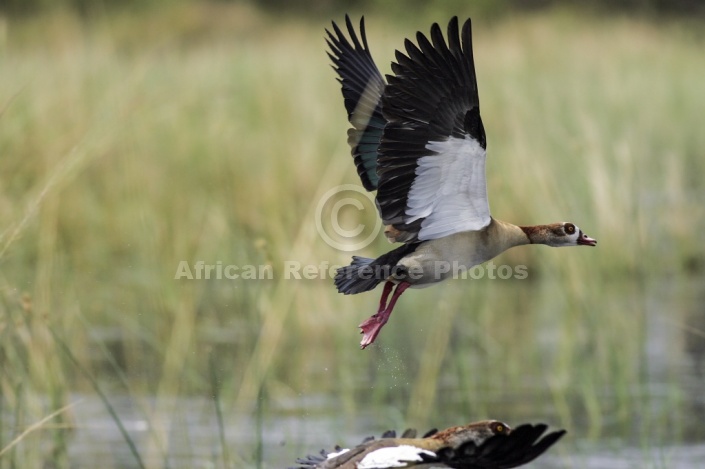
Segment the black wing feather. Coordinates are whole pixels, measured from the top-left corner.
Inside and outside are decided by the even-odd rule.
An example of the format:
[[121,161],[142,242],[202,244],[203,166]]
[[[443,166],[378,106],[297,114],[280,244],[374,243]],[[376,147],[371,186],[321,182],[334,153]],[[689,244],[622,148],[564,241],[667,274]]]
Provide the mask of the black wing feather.
[[550,433],[541,438],[548,427],[544,424],[524,424],[513,430],[507,435],[502,434],[493,436],[478,446],[473,442],[468,442],[456,448],[444,448],[438,451],[435,458],[424,458],[436,462],[442,463],[449,467],[457,469],[511,469],[528,463],[542,454],[562,437],[566,432],[562,430]]
[[393,75],[387,75],[388,84],[382,97],[382,114],[388,122],[382,135],[377,162],[378,185],[377,204],[385,224],[392,225],[398,230],[414,233],[407,241],[414,241],[421,226],[422,218],[411,222],[405,214],[409,192],[414,181],[419,158],[433,155],[426,147],[429,142],[445,141],[451,136],[459,137],[470,135],[486,148],[486,139],[479,112],[479,99],[472,51],[471,24],[469,19],[464,23],[461,35],[458,25],[458,20],[455,16],[448,24],[447,43],[438,24],[434,24],[431,29],[430,40],[420,32],[416,36],[418,46],[407,39],[404,43],[406,54],[396,50],[396,62],[392,64]]
[[375,190],[378,184],[377,167],[378,149],[386,121],[381,112],[381,98],[385,85],[384,80],[373,60],[368,47],[363,17],[360,21],[360,41],[348,15],[345,19],[350,42],[335,22],[332,23],[334,34],[327,30],[328,37],[326,41],[331,51],[328,55],[333,63],[338,74],[348,118],[353,127],[348,132],[348,140],[358,173],[364,187],[370,191]]

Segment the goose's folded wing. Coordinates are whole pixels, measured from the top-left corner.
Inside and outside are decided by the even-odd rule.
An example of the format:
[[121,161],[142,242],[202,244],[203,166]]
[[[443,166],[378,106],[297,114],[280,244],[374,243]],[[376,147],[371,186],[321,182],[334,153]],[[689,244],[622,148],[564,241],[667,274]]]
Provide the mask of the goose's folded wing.
[[318,469],[374,469],[412,467],[423,462],[422,458],[436,456],[433,452],[422,448],[417,439],[389,438],[383,438],[378,440],[370,441],[326,460],[314,467]]
[[[298,465],[292,469],[316,468],[321,469],[338,469],[355,468],[360,464],[371,466],[396,463],[398,465],[388,467],[395,467],[414,466],[422,461],[420,454],[428,456],[432,453],[422,448],[412,446],[422,440],[416,439],[417,430],[409,428],[404,431],[398,439],[395,430],[385,431],[378,440],[374,437],[366,437],[361,444],[350,449],[346,449],[336,446],[334,451],[328,452],[321,450],[319,454],[307,456],[296,460]],[[422,439],[437,433],[436,428],[424,434]],[[407,446],[397,451],[393,449],[401,446]]]
[[467,19],[460,34],[457,18],[453,18],[448,25],[447,43],[437,23],[431,27],[430,41],[421,33],[417,33],[418,46],[409,40],[405,41],[406,54],[396,51],[396,62],[392,64],[393,75],[387,75],[388,84],[382,97],[382,113],[387,122],[380,145],[377,163],[378,184],[377,203],[384,222],[410,234],[409,240],[425,240],[441,238],[462,231],[480,230],[491,222],[486,189],[485,172],[486,138],[479,111],[479,101],[472,49],[471,22]]
[[543,424],[532,425],[526,424],[518,427],[507,435],[495,435],[478,446],[471,441],[456,448],[444,448],[437,451],[435,461],[456,469],[511,469],[528,463],[542,454],[555,443],[565,434],[564,430],[556,431],[542,436],[548,427]]
[[[322,449],[319,454],[309,455],[303,458],[297,458],[296,462],[298,466],[289,469],[302,469],[316,467],[329,467],[325,465],[328,460],[332,460],[337,458],[342,455],[347,453],[347,457],[337,460],[342,464],[355,455],[363,452],[368,445],[377,439],[373,436],[368,436],[358,445],[351,450],[343,448],[336,444],[334,451],[328,452]],[[380,438],[396,438],[396,431],[392,430],[387,430],[382,434]],[[415,436],[416,432],[414,429],[407,429],[402,436],[410,435]]]
[[385,85],[384,80],[373,60],[370,53],[365,33],[364,18],[360,20],[360,40],[349,18],[346,14],[345,19],[350,42],[336,23],[332,22],[333,32],[326,30],[328,37],[327,42],[331,52],[328,54],[334,65],[334,69],[338,73],[349,121],[353,127],[348,132],[348,140],[358,173],[365,188],[370,191],[375,190],[378,184],[377,167],[378,148],[386,122],[381,111],[381,98]]

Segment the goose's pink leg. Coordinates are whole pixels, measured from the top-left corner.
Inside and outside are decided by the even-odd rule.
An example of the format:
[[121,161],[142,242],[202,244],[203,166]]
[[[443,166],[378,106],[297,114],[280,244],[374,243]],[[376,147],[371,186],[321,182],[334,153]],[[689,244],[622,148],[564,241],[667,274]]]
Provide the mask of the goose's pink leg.
[[364,349],[375,341],[382,328],[387,322],[398,299],[401,295],[410,285],[407,281],[399,283],[394,292],[387,306],[387,299],[394,285],[391,281],[385,283],[378,311],[377,313],[366,320],[360,326],[363,337],[360,344],[362,349]]

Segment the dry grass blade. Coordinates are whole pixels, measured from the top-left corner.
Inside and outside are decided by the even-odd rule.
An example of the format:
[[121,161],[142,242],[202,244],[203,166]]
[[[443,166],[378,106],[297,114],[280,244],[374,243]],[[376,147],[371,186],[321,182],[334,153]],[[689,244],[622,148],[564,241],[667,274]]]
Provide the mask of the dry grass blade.
[[42,428],[45,424],[57,416],[73,407],[82,401],[79,400],[64,406],[31,425],[27,428],[10,442],[4,448],[0,449],[0,457],[1,457],[12,448],[19,443],[31,433]]

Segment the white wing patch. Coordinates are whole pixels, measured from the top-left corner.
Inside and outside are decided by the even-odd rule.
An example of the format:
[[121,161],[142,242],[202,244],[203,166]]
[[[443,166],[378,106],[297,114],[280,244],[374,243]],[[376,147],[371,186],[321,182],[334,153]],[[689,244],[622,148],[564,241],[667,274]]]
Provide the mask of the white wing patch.
[[347,449],[343,449],[337,452],[328,453],[326,456],[327,459],[331,459],[341,455],[351,450],[349,449],[345,448]]
[[399,445],[401,446],[386,447],[371,452],[364,457],[357,465],[357,469],[372,469],[402,467],[406,467],[408,462],[417,462],[422,461],[421,454],[425,454],[434,457],[436,453],[409,445]]
[[441,238],[463,231],[476,231],[490,224],[490,214],[486,188],[485,167],[486,153],[477,140],[468,136],[464,138],[451,137],[444,142],[429,142],[425,147],[436,154],[419,158],[415,179],[408,194],[405,223],[410,223],[424,217],[418,237],[420,241]]

